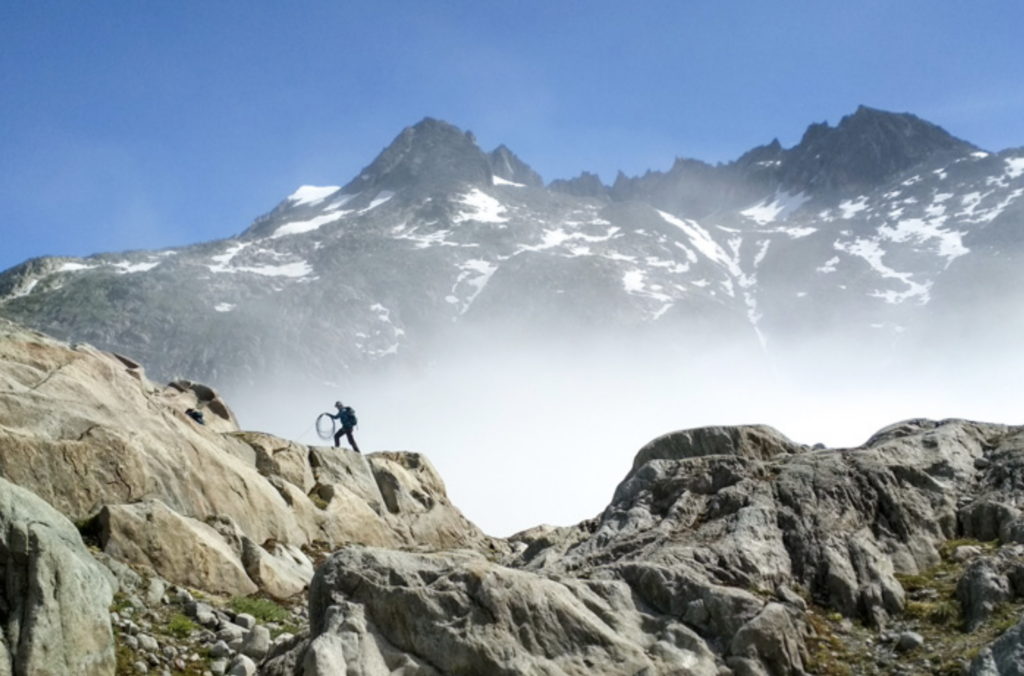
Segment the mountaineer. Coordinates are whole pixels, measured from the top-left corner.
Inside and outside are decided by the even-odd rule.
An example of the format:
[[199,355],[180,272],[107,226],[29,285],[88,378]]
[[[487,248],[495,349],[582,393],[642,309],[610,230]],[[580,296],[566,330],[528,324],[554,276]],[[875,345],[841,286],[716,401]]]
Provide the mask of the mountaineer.
[[341,426],[334,436],[335,447],[340,447],[340,439],[343,434],[347,436],[347,439],[353,450],[358,453],[360,452],[352,433],[354,428],[358,423],[355,412],[351,407],[343,405],[342,401],[337,401],[334,406],[339,410],[336,415],[326,414],[331,418],[339,421]]

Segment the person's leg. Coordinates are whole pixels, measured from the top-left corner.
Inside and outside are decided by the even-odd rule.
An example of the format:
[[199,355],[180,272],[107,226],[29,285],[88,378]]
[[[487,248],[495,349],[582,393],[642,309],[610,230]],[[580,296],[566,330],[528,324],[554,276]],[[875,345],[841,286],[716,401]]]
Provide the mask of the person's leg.
[[352,428],[345,428],[346,435],[349,442],[351,446],[354,451],[361,454],[361,453],[355,441],[354,437],[352,433]]
[[337,431],[334,436],[334,444],[336,448],[340,446],[340,441],[341,437],[345,430],[342,428]]

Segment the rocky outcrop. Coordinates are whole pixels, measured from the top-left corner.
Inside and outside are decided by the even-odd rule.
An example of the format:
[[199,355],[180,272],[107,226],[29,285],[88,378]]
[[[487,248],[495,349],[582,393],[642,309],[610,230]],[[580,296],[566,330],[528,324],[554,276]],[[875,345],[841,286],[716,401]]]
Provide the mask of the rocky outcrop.
[[[809,646],[822,638],[820,622],[812,625],[813,606],[874,627],[903,624],[908,596],[900,580],[923,575],[943,560],[945,542],[972,532],[972,505],[1006,501],[1013,484],[990,460],[1013,464],[1019,429],[975,422],[911,420],[886,428],[856,450],[816,449],[797,444],[767,426],[701,428],[664,435],[643,448],[603,515],[574,527],[534,529],[510,539],[516,553],[503,557],[451,552],[413,553],[354,546],[339,551],[318,570],[310,589],[310,634],[276,648],[262,666],[269,674],[322,674],[347,667],[365,674],[417,673],[422,674],[623,674],[728,673],[755,676],[802,674],[820,669],[822,657]],[[1016,558],[1008,549],[996,562],[980,560],[966,566],[959,592],[964,619],[971,627],[986,622],[993,609],[1013,600],[1020,572],[1010,563]],[[906,628],[892,635],[891,653],[875,658],[879,665],[913,657],[926,638]],[[984,659],[1008,659],[1004,639]],[[1015,532],[1013,514],[1006,511],[1005,532]]]
[[31,493],[0,477],[0,576],[3,582],[0,595],[0,673],[39,676],[58,674],[108,675],[113,673],[115,661],[111,626],[108,609],[114,595],[109,574],[93,560],[72,523],[49,505]]
[[[0,475],[39,496],[74,521],[92,524],[105,551],[115,558],[151,570],[175,584],[229,594],[246,594],[261,589],[277,599],[302,592],[312,576],[312,561],[302,548],[329,549],[351,542],[390,547],[489,548],[490,541],[448,501],[443,482],[426,459],[414,454],[382,453],[365,456],[347,451],[313,448],[260,433],[239,431],[234,414],[211,388],[184,380],[161,388],[147,379],[138,363],[82,345],[72,346],[0,321]],[[204,425],[185,414],[189,408],[204,412]]]
[[320,568],[310,594],[311,638],[269,658],[264,667],[269,674],[285,674],[298,663],[304,674],[340,673],[356,664],[366,676],[400,673],[439,674],[609,674],[666,673],[717,674],[714,657],[694,632],[680,622],[653,618],[636,609],[628,587],[623,583],[569,579],[560,581],[504,567],[471,553],[415,554],[350,546],[338,552]]

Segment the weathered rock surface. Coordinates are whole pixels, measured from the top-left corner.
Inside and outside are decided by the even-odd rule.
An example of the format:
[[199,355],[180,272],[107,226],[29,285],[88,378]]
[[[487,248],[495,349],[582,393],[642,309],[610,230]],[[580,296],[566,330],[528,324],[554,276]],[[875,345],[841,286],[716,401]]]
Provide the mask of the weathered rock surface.
[[[494,543],[465,519],[446,497],[444,485],[426,459],[414,454],[390,453],[362,455],[331,449],[316,449],[260,433],[239,431],[234,415],[214,390],[197,383],[179,380],[164,388],[148,381],[138,363],[82,345],[71,346],[0,319],[0,475],[34,493],[76,522],[101,517],[100,543],[116,559],[147,567],[173,583],[232,594],[248,594],[259,587],[278,599],[304,591],[312,575],[312,564],[302,547],[332,548],[350,542],[381,546],[489,548]],[[204,426],[184,414],[187,407],[204,411]]]
[[0,478],[0,607],[0,673],[39,676],[58,674],[108,675],[113,673],[115,663],[111,625],[108,610],[114,594],[108,575],[90,555],[73,524],[57,511],[33,494]]
[[[354,546],[339,551],[319,568],[310,589],[311,633],[273,651],[262,667],[270,674],[323,674],[348,668],[364,674],[625,674],[728,673],[755,676],[806,673],[809,603],[880,628],[901,617],[907,600],[898,576],[922,573],[940,562],[939,546],[951,539],[988,534],[980,522],[992,503],[1011,506],[1015,477],[1004,469],[1024,456],[1019,428],[956,420],[910,420],[884,429],[859,449],[813,449],[793,442],[769,427],[707,428],[668,434],[645,446],[603,515],[574,527],[540,527],[511,538],[514,553],[497,558],[453,551],[421,554]],[[1014,596],[1014,585],[1024,580],[1011,552],[1001,556],[1002,564],[974,563],[961,583],[965,620]],[[1005,535],[1018,527],[1014,512],[1004,508],[998,527]],[[397,504],[380,481],[386,507]],[[909,638],[896,654],[915,654]],[[1008,653],[1003,641],[992,655]]]
[[302,664],[305,674],[342,673],[356,663],[365,675],[400,673],[443,674],[607,674],[668,673],[717,674],[714,657],[700,638],[680,622],[653,617],[636,609],[628,587],[621,582],[568,580],[560,581],[500,566],[474,553],[418,554],[349,546],[333,555],[319,570],[310,593],[312,638],[291,651],[272,656],[265,665],[266,674],[287,673],[292,664]]

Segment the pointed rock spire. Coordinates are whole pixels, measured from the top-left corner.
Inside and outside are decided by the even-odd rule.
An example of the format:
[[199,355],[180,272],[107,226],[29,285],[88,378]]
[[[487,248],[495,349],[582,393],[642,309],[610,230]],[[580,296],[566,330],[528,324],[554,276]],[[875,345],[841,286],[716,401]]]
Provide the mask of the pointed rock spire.
[[449,123],[431,118],[426,118],[417,124],[402,131],[388,147],[355,179],[345,186],[344,191],[349,194],[371,189],[396,191],[414,184],[425,189],[436,189],[454,183],[489,184],[493,181],[489,157],[481,151],[471,133],[462,131]]

